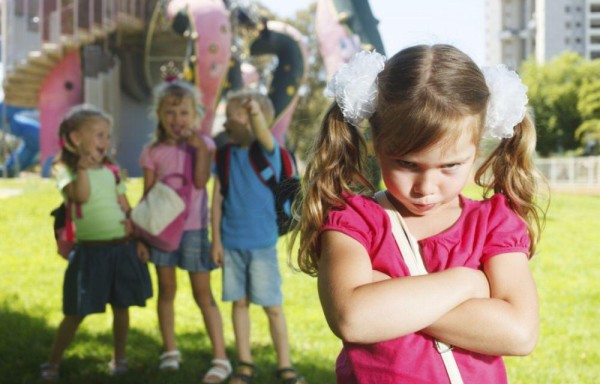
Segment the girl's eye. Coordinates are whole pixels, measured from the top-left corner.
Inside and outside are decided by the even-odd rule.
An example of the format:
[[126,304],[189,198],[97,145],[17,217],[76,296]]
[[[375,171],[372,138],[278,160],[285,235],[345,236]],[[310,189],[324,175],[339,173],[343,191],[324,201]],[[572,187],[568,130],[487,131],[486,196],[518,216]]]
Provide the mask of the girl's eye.
[[451,164],[447,164],[443,166],[443,169],[448,170],[453,170],[458,169],[458,167],[462,164],[458,163],[455,163]]
[[410,169],[414,169],[416,166],[416,164],[414,163],[398,159],[396,162],[400,167]]

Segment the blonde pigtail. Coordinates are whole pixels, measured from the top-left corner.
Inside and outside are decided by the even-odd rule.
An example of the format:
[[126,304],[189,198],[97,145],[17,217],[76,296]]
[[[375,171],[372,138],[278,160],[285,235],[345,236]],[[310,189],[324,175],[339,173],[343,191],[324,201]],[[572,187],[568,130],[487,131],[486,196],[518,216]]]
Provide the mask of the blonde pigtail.
[[318,269],[318,239],[323,221],[332,207],[342,207],[344,203],[343,196],[367,190],[373,191],[373,187],[368,180],[364,173],[364,164],[366,156],[366,142],[358,129],[346,122],[339,107],[334,103],[327,112],[322,124],[319,134],[312,147],[302,184],[302,197],[295,202],[294,211],[299,219],[292,233],[290,248],[299,239],[299,249],[297,259],[298,269],[312,276],[316,276]]
[[530,250],[530,257],[534,255],[543,228],[548,201],[543,204],[541,188],[546,185],[543,177],[535,165],[534,161],[536,142],[536,133],[534,125],[530,117],[526,115],[522,122],[514,126],[514,135],[510,138],[502,139],[497,147],[480,166],[475,175],[475,183],[484,188],[484,196],[489,196],[492,192],[505,194],[512,209],[525,221],[531,241]]

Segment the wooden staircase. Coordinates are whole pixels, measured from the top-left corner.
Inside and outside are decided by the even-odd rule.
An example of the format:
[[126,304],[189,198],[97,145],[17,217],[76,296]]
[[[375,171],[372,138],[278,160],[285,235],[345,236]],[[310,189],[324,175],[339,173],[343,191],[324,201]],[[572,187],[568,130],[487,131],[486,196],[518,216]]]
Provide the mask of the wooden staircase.
[[88,31],[80,30],[77,35],[63,35],[59,43],[44,43],[40,50],[29,52],[28,56],[12,70],[8,72],[2,85],[4,90],[4,104],[7,105],[33,109],[38,108],[39,100],[39,92],[47,76],[63,58],[67,53],[82,46],[104,38],[116,28],[124,28],[136,30],[143,30],[143,21],[128,15],[118,15],[117,24],[103,28],[97,25]]
[[5,97],[4,102],[6,105],[17,106],[27,108],[37,108],[39,97],[39,91],[47,75],[62,58],[66,52],[64,47],[56,44],[52,44],[48,43],[43,45],[41,51],[33,51],[29,53],[27,59],[23,62],[17,65],[15,69],[8,73],[3,85]]

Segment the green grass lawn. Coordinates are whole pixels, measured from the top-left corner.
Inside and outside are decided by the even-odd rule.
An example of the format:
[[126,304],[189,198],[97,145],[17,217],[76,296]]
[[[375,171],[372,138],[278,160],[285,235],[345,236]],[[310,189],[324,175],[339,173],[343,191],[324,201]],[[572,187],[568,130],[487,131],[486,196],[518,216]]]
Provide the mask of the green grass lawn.
[[[600,337],[600,243],[597,239],[600,226],[600,196],[554,195],[539,255],[531,263],[539,289],[541,308],[541,331],[538,346],[530,357],[506,358],[511,383],[597,383],[600,376],[600,355],[595,347]],[[38,366],[47,358],[57,325],[61,319],[61,294],[63,274],[67,263],[56,254],[49,211],[60,202],[52,181],[33,178],[0,180],[0,191],[13,190],[20,193],[0,200],[0,383],[34,383],[38,381]],[[155,298],[150,299],[146,308],[132,308],[131,313],[131,332],[128,347],[130,372],[117,380],[108,376],[106,367],[112,351],[111,318],[110,313],[91,316],[85,320],[65,356],[61,369],[61,383],[167,383],[198,382],[211,360],[210,346],[199,311],[193,302],[186,273],[178,275],[179,286],[176,304],[178,345],[184,356],[182,368],[177,373],[161,373],[156,369],[161,346],[155,309]],[[324,319],[316,292],[316,279],[293,271],[285,264],[285,245],[283,241],[279,245],[284,283],[285,309],[289,326],[293,361],[311,384],[335,383],[334,363],[341,344],[331,333]],[[258,371],[256,383],[265,384],[274,383],[275,356],[270,339],[265,315],[260,308],[252,307],[252,344]],[[220,304],[225,324],[225,334],[230,358],[235,359],[234,344],[229,305]],[[129,181],[129,197],[132,202],[139,200],[141,183],[138,178]],[[216,270],[212,278],[214,291],[218,299],[221,291],[221,272]],[[151,267],[152,277],[156,285],[155,273]]]

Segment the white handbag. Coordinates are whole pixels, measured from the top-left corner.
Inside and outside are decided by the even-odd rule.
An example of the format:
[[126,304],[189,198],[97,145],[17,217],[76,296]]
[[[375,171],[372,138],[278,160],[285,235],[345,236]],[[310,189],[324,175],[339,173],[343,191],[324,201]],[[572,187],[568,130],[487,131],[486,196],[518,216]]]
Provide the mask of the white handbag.
[[[409,231],[407,226],[400,214],[393,206],[387,197],[385,191],[381,191],[375,194],[376,201],[384,208],[390,219],[393,234],[407,266],[412,276],[425,275],[428,273],[424,265],[420,252],[418,243]],[[452,352],[453,346],[447,344],[438,340],[434,340],[435,346],[442,358],[451,384],[463,384],[462,378],[454,357]]]
[[149,191],[135,208],[131,211],[131,218],[135,224],[154,236],[158,235],[184,211],[186,205],[184,201],[174,189],[162,182],[157,182]]

